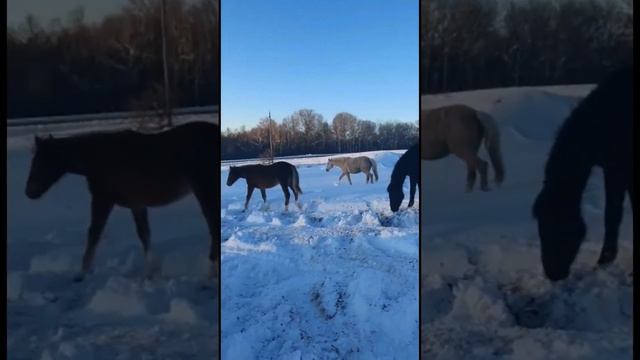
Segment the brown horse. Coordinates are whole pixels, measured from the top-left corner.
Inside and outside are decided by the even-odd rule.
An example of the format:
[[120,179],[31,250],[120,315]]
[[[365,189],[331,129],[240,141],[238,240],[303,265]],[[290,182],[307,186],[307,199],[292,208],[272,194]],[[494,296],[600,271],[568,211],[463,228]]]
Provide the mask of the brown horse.
[[176,201],[189,193],[193,193],[197,199],[207,223],[211,239],[209,257],[212,266],[210,276],[212,276],[219,258],[219,223],[217,186],[219,179],[217,168],[219,159],[219,126],[205,122],[192,122],[155,134],[144,134],[129,130],[106,133],[94,133],[62,138],[35,138],[36,149],[26,187],[26,196],[32,199],[39,198],[66,173],[82,175],[86,178],[91,196],[91,222],[88,232],[88,239],[82,262],[82,272],[75,280],[81,280],[91,270],[95,251],[108,218],[115,205],[130,208],[145,255],[145,272],[149,277],[150,232],[146,207],[163,206]]
[[227,181],[227,185],[231,186],[240,178],[246,179],[247,185],[247,193],[243,211],[247,210],[248,204],[255,188],[260,189],[264,204],[266,204],[266,189],[271,188],[279,184],[281,186],[285,196],[285,210],[288,210],[290,195],[288,188],[292,189],[295,197],[296,205],[301,209],[298,198],[302,191],[299,185],[299,175],[295,166],[289,163],[280,161],[269,165],[264,165],[260,164],[235,167],[231,166],[229,172]]
[[352,184],[350,174],[356,174],[362,172],[366,175],[366,183],[374,183],[374,175],[375,177],[375,181],[378,181],[377,165],[374,159],[364,156],[354,157],[356,158],[346,157],[340,157],[328,159],[326,170],[328,172],[335,166],[339,167],[342,171],[339,181],[346,175],[350,184]]
[[464,105],[452,105],[429,110],[423,110],[420,124],[421,140],[421,160],[434,160],[443,158],[452,153],[467,163],[467,180],[466,191],[470,192],[473,188],[476,178],[476,172],[480,172],[481,180],[480,189],[484,191],[489,190],[487,178],[488,163],[477,155],[478,151],[483,139],[495,172],[495,180],[498,185],[503,182],[505,172],[500,149],[500,132],[495,122],[490,115]]

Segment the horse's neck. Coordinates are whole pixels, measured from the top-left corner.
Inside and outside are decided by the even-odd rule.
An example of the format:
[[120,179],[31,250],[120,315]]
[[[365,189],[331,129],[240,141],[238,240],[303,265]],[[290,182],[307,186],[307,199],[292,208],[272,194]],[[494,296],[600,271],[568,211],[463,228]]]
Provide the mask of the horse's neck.
[[405,179],[408,174],[407,171],[402,168],[402,165],[399,161],[396,166],[394,168],[391,175],[391,179],[390,183],[397,186],[401,187],[404,182]]
[[588,155],[584,153],[578,156],[571,156],[576,153],[568,152],[566,148],[554,148],[546,165],[545,172],[544,186],[548,189],[564,196],[564,197],[579,200],[587,185],[594,164],[593,160]]
[[247,178],[247,175],[249,167],[240,167],[236,169],[237,173],[239,178]]
[[89,171],[88,167],[91,150],[80,145],[82,142],[76,139],[63,139],[61,145],[63,147],[65,155],[65,170],[69,173],[80,175],[86,175]]

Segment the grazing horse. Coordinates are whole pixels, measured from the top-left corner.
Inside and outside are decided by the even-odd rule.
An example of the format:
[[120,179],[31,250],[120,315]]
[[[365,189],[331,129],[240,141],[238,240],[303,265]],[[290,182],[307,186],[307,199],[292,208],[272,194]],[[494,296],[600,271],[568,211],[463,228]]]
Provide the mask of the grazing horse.
[[91,196],[91,221],[86,248],[82,260],[82,273],[75,278],[78,282],[91,270],[96,248],[113,206],[118,205],[131,210],[145,256],[145,273],[149,277],[150,235],[147,208],[168,205],[190,193],[194,194],[198,201],[208,226],[211,240],[209,256],[211,263],[211,277],[219,258],[219,222],[217,194],[219,150],[219,126],[205,122],[191,122],[160,133],[145,134],[129,130],[112,132],[86,134],[63,138],[35,138],[35,152],[26,186],[26,196],[37,200],[67,173],[81,175],[86,178]]
[[633,192],[633,67],[629,66],[618,69],[597,86],[573,111],[561,127],[546,163],[544,184],[533,206],[533,214],[537,221],[541,245],[541,259],[545,274],[552,281],[561,280],[569,276],[571,266],[576,257],[586,233],[586,227],[581,214],[581,199],[592,168],[597,165],[603,169],[606,199],[605,204],[605,229],[604,242],[598,261],[599,265],[604,266],[614,261],[617,255],[619,226],[622,220],[624,197],[628,192],[635,213],[635,204]]
[[[375,181],[378,181],[377,165],[374,159],[364,156],[354,157],[356,158],[346,157],[340,157],[328,159],[326,170],[328,173],[335,165],[341,169],[342,173],[339,178],[339,182],[346,175],[351,185],[352,185],[350,174],[356,174],[362,172],[366,175],[366,183],[374,183],[374,175],[375,177]],[[371,173],[372,170],[373,176]]]
[[260,164],[235,167],[231,166],[226,185],[231,186],[240,178],[246,179],[247,185],[247,193],[243,211],[247,210],[248,204],[255,188],[260,189],[263,201],[266,205],[266,190],[280,184],[285,196],[285,210],[288,210],[290,195],[288,188],[290,187],[294,194],[296,205],[301,209],[298,198],[302,191],[299,185],[299,175],[295,166],[286,162],[281,161],[268,165],[264,165]]
[[421,140],[421,159],[426,160],[437,160],[453,154],[467,163],[467,177],[466,192],[472,191],[476,178],[476,172],[480,173],[481,180],[480,187],[482,191],[489,191],[487,177],[488,163],[477,155],[478,151],[483,139],[495,172],[495,180],[497,184],[501,184],[504,178],[505,172],[500,149],[500,132],[493,118],[488,114],[474,109],[465,105],[452,105],[423,111],[420,124]]
[[420,175],[420,162],[418,154],[419,148],[418,144],[415,144],[403,154],[395,165],[391,175],[391,181],[387,188],[389,194],[390,206],[392,212],[397,212],[404,198],[403,188],[403,184],[406,177],[409,176],[410,180],[410,198],[408,206],[409,208],[413,206],[416,189],[416,186],[420,187],[419,177]]

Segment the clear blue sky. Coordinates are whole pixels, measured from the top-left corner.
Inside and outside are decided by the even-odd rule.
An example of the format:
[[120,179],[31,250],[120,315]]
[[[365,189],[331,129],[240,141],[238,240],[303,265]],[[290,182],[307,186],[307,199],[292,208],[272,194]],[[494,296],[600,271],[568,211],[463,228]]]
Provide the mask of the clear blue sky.
[[315,1],[283,0],[243,0],[239,1],[222,1],[221,12],[222,60],[222,128],[236,129],[242,125],[253,126],[270,111],[273,118],[279,121],[299,109],[310,108],[320,113],[330,122],[338,112],[347,111],[360,118],[378,122],[387,120],[416,121],[419,115],[418,78],[418,41],[419,7],[418,0],[337,0]]

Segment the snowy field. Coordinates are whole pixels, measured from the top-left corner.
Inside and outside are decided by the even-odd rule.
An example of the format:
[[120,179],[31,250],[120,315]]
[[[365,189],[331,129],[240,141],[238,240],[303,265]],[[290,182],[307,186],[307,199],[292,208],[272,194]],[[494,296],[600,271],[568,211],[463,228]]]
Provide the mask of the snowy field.
[[[267,190],[267,207],[263,208],[260,192],[255,190],[247,212],[242,212],[247,184],[241,179],[231,187],[226,186],[228,167],[222,169],[222,299],[222,357],[230,359],[418,359],[418,239],[419,209],[418,195],[413,209],[406,209],[406,199],[400,212],[394,215],[390,212],[386,188],[393,168],[402,151],[363,153],[377,159],[380,181],[374,184],[365,184],[364,174],[352,175],[353,186],[345,178],[338,184],[339,170],[325,171],[327,157],[286,160],[297,166],[300,177],[302,211],[290,203],[288,214],[284,212],[284,197],[280,187]],[[408,199],[408,178],[405,183],[405,194]]]
[[[621,227],[619,255],[615,263],[604,271],[594,269],[603,239],[604,192],[601,169],[595,169],[583,198],[583,214],[588,225],[588,234],[569,279],[553,285],[543,277],[536,224],[531,215],[531,206],[542,185],[544,164],[556,130],[579,100],[592,89],[592,84],[562,87],[501,89],[448,94],[422,98],[423,104],[430,108],[456,103],[466,104],[491,113],[501,127],[503,155],[507,173],[505,183],[489,192],[464,193],[466,170],[464,163],[453,156],[437,161],[422,161],[422,304],[422,355],[430,359],[632,359],[633,247],[632,213],[627,199],[625,217]],[[488,161],[488,156],[483,148],[479,154]]]
[[[142,281],[142,249],[129,211],[116,207],[108,222],[95,258],[95,272],[81,283],[72,282],[72,278],[79,270],[89,222],[90,198],[84,178],[68,174],[40,200],[30,201],[24,194],[31,156],[29,149],[34,135],[22,130],[8,137],[7,158],[7,334],[8,359],[106,359],[214,359],[218,351],[218,283],[210,282],[205,286],[210,241],[205,222],[194,198],[190,196],[167,207],[149,209],[152,250],[160,263],[159,276],[151,281]],[[60,128],[37,127],[39,134],[60,133]],[[95,125],[86,127],[92,131],[97,129]]]

